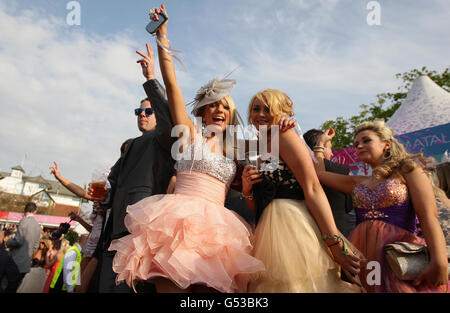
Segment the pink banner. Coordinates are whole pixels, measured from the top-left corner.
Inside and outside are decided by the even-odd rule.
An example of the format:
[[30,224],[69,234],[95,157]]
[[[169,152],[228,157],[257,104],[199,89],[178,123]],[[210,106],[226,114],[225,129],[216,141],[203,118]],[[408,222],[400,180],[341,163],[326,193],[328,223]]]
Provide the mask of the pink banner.
[[[35,218],[38,223],[48,224],[59,225],[60,223],[64,223],[69,222],[70,218],[68,217],[51,216],[45,215],[40,215],[36,214],[38,215],[34,215]],[[23,217],[23,213],[13,212],[4,212],[8,213],[8,217],[2,217],[11,221],[20,221]],[[69,225],[76,225],[77,222],[73,221],[69,223],[71,224]]]
[[366,176],[370,174],[370,166],[360,161],[356,154],[356,147],[353,146],[338,150],[333,151],[333,156],[331,160],[336,163],[343,164],[349,167],[350,170],[353,175],[364,175]]

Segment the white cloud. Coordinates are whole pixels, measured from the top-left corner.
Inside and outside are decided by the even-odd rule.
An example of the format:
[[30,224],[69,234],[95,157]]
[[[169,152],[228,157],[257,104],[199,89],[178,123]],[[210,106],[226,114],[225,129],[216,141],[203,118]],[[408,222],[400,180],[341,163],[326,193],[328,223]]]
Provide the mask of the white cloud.
[[[376,93],[394,91],[401,82],[395,78],[395,74],[424,66],[441,71],[448,65],[449,43],[446,39],[449,23],[443,2],[428,1],[424,8],[405,1],[399,2],[382,2],[382,25],[373,27],[367,25],[365,3],[356,3],[352,1],[290,1],[278,6],[272,12],[277,25],[270,25],[265,21],[261,23],[259,33],[238,26],[230,31],[230,35],[241,53],[234,55],[234,60],[242,60],[246,67],[240,74],[245,84],[260,85],[259,89],[276,86],[288,92],[296,101],[297,115],[309,114],[311,118],[306,120],[308,127],[317,127],[326,119],[332,119],[339,115],[348,117],[358,112],[360,104],[374,102]],[[255,27],[269,15],[268,4],[264,2],[263,8],[243,8],[233,16],[236,22],[250,13],[252,24]],[[325,100],[324,114],[317,114],[317,105]],[[239,40],[239,31],[246,35],[244,40]]]
[[[239,65],[242,66],[231,76],[239,81],[232,93],[244,120],[248,102],[255,92],[265,88],[277,88],[287,92],[295,102],[297,116],[306,130],[338,116],[350,116],[358,112],[360,104],[373,102],[377,93],[395,90],[399,84],[394,74],[425,66],[440,71],[448,65],[449,46],[447,30],[450,26],[447,16],[447,1],[439,0],[423,2],[397,1],[380,1],[382,8],[381,26],[370,27],[366,23],[366,1],[308,0],[296,0],[284,1],[261,0],[257,1],[200,1],[179,10],[178,14],[171,14],[170,39],[173,48],[184,50],[180,56],[189,71],[184,73],[176,63],[178,81],[183,91],[186,102],[191,101],[199,87],[215,76],[222,76]],[[36,176],[41,169],[47,174],[47,164],[54,160],[60,161],[63,173],[80,183],[87,182],[94,167],[112,164],[118,156],[120,143],[127,138],[139,135],[132,110],[144,95],[141,85],[143,81],[134,50],[145,50],[144,41],[136,40],[132,29],[106,35],[95,34],[96,28],[68,27],[63,18],[57,18],[40,9],[20,11],[13,6],[6,9],[4,1],[0,0],[0,139],[6,152],[0,155],[1,171],[19,163],[24,153],[28,153],[27,161]],[[102,19],[113,20],[122,13],[106,11]],[[199,18],[190,18],[198,12],[209,12]],[[176,8],[174,0],[171,7]]]
[[14,11],[7,13],[4,7],[0,7],[0,92],[1,96],[0,117],[1,132],[0,137],[4,152],[0,158],[4,171],[20,162],[24,153],[28,155],[24,168],[31,170],[33,175],[43,174],[48,177],[48,166],[54,159],[60,163],[62,174],[81,184],[89,181],[92,170],[96,167],[111,166],[118,157],[120,144],[127,138],[139,135],[132,109],[137,106],[145,94],[141,86],[140,71],[134,52],[137,43],[126,36],[118,34],[110,37],[102,37],[69,27],[64,20],[46,16],[43,12],[26,10],[22,12]]

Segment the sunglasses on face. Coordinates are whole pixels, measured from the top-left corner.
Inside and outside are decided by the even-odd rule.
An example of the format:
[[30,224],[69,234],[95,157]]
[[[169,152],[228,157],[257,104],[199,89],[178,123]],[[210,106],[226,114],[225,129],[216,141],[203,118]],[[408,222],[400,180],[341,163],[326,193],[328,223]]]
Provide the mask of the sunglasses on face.
[[153,114],[153,109],[151,108],[138,108],[134,110],[136,116],[138,116],[144,111],[146,116],[149,116]]

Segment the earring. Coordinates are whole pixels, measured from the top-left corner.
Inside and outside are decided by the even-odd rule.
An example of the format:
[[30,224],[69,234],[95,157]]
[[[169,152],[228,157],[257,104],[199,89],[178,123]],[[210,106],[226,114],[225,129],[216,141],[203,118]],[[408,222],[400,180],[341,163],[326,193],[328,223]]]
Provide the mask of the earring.
[[[384,154],[384,159],[386,160],[391,158],[392,157],[391,150],[389,149],[385,151]],[[389,155],[386,155],[386,151],[388,154]]]
[[207,133],[207,130],[206,123],[203,117],[202,120],[202,136],[205,137],[206,137]]

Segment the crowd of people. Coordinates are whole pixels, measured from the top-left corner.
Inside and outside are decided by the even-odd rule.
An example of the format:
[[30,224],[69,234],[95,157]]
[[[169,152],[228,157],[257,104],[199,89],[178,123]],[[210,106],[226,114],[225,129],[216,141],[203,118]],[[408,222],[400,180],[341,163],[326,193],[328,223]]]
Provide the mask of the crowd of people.
[[[39,224],[30,217],[34,213],[28,205],[15,237],[2,232],[0,237],[2,266],[6,292],[194,293],[317,292],[337,293],[384,292],[448,292],[448,270],[447,243],[438,216],[437,203],[448,210],[449,200],[428,175],[429,158],[408,154],[383,121],[364,122],[355,129],[354,142],[359,159],[372,167],[372,176],[351,176],[347,167],[331,162],[333,131],[310,130],[302,136],[293,119],[294,105],[288,95],[277,89],[266,89],[256,93],[249,102],[247,120],[257,131],[257,145],[267,147],[267,152],[254,162],[241,158],[236,133],[226,132],[229,126],[238,127],[244,125],[231,95],[236,80],[215,78],[199,89],[193,102],[192,115],[202,122],[197,125],[191,120],[175,75],[175,68],[169,47],[167,21],[157,28],[158,56],[164,87],[155,79],[152,47],[147,43],[147,54],[137,51],[142,58],[138,60],[146,81],[143,86],[147,96],[134,111],[141,136],[122,143],[120,157],[110,170],[104,196],[94,198],[92,188],[85,190],[62,176],[57,162],[50,170],[57,180],[77,195],[93,202],[94,211],[89,223],[73,212],[69,215],[90,231],[90,236],[77,242],[39,237]],[[415,278],[401,279],[385,260],[385,246],[397,242],[427,246],[430,258]],[[373,285],[367,278],[371,261],[380,265],[380,279]],[[150,17],[156,21],[161,11],[168,15],[163,4]],[[174,125],[182,129],[178,137],[172,137]],[[247,151],[252,145],[248,139],[244,145]]]
[[52,234],[44,231],[33,216],[37,213],[37,207],[35,203],[30,202],[25,205],[24,212],[24,216],[14,230],[10,227],[4,227],[0,232],[0,291],[6,293],[42,293],[63,292],[67,290],[72,290],[76,285],[72,284],[66,288],[71,276],[77,276],[77,265],[71,261],[71,250],[80,250],[87,238],[86,235],[79,236],[74,232],[75,236],[65,236],[56,237]]

